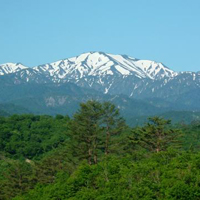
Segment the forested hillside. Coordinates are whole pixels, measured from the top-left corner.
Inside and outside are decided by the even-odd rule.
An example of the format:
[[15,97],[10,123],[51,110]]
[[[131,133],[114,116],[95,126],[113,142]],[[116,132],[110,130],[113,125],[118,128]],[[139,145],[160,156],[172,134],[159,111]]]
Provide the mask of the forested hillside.
[[58,115],[54,117],[46,115],[32,115],[28,114],[0,117],[0,199],[5,200],[74,200],[78,199],[89,200],[101,200],[152,199],[174,199],[195,200],[200,199],[200,122],[194,120],[190,125],[182,124],[171,125],[170,120],[155,116],[147,119],[147,123],[142,126],[133,127],[129,127],[121,116],[119,111],[114,105],[109,102],[89,101],[81,104],[79,109],[72,118],[66,116]]

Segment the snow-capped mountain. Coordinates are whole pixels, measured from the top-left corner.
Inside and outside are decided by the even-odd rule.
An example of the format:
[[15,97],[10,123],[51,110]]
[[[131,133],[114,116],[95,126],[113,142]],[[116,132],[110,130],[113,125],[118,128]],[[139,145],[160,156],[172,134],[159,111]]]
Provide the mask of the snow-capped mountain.
[[190,72],[182,72],[178,73],[168,68],[161,63],[149,60],[141,60],[124,55],[116,55],[99,52],[88,52],[80,55],[76,57],[60,60],[56,62],[41,65],[31,68],[26,67],[21,64],[17,64],[9,63],[0,65],[0,75],[4,76],[8,79],[12,79],[15,84],[28,83],[26,82],[35,83],[48,83],[61,84],[69,82],[76,84],[78,86],[86,88],[91,88],[107,94],[124,94],[130,97],[135,98],[158,97],[164,98],[172,95],[179,94],[192,89],[200,88],[200,73]]
[[0,75],[11,74],[9,73],[14,73],[23,69],[28,68],[26,67],[20,63],[4,63],[6,64],[1,64],[0,67]]
[[[118,75],[127,76],[134,75],[140,78],[146,78],[157,79],[165,77],[172,77],[178,74],[171,70],[166,67],[161,63],[156,63],[155,61],[145,60],[140,60],[124,55],[118,55],[108,54],[101,52],[92,52],[88,53],[84,53],[79,56],[70,58],[47,64],[37,66],[32,68],[39,72],[45,73],[55,78],[62,79],[66,79],[70,76],[76,79],[79,79],[88,76],[102,76],[118,74]],[[7,63],[0,66],[0,75],[4,75],[10,73],[14,73],[20,70],[28,68],[18,63],[17,64],[11,63]],[[56,79],[53,80],[56,81]]]
[[134,75],[140,78],[146,78],[157,79],[165,77],[172,77],[176,75],[176,73],[166,67],[161,63],[157,63],[153,61],[147,60],[140,60],[126,56],[118,55],[108,54],[101,52],[92,52],[88,53],[84,53],[79,56],[67,59],[62,60],[48,64],[38,66],[33,68],[38,71],[48,73],[52,77],[55,82],[61,79],[65,79],[68,80],[68,78],[79,79],[89,76],[97,76],[102,77],[108,75],[120,75],[125,77]]
[[200,111],[200,72],[176,72],[157,62],[148,60],[141,60],[123,55],[116,55],[99,52],[89,52],[76,57],[60,60],[56,62],[46,64],[33,67],[34,68],[27,67],[19,63],[7,63],[0,66],[0,103],[10,103],[24,108],[33,113],[42,114],[73,114],[78,108],[79,102],[83,102],[89,99],[96,99],[102,101],[110,101],[116,104],[124,114],[124,116],[147,116],[173,110],[181,111],[185,110],[190,111]]

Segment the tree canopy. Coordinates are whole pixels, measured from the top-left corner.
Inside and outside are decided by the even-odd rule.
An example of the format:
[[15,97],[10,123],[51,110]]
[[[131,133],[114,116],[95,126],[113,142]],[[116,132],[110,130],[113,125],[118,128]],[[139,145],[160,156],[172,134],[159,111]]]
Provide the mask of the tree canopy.
[[118,108],[110,102],[100,102],[91,100],[84,103],[80,104],[80,108],[71,119],[67,116],[58,115],[54,117],[50,116],[28,115],[15,115],[8,117],[0,117],[0,199],[4,200],[8,200],[12,199],[17,200],[63,200],[68,199],[72,200],[81,199],[89,200],[112,199],[150,199],[167,200],[169,199],[196,200],[200,199],[200,155],[199,151],[200,145],[200,127],[198,123],[193,123],[189,125],[180,124],[172,125],[170,121],[156,116],[149,119],[149,122],[139,127],[128,127],[121,116]]

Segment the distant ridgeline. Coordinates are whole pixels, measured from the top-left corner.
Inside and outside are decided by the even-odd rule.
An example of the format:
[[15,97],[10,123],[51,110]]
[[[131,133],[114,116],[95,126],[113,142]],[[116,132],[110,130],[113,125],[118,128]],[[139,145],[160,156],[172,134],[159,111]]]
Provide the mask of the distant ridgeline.
[[[9,110],[5,107],[1,113],[4,115],[16,113],[20,113],[24,109],[24,113],[45,114],[53,115],[60,114],[72,116],[76,111],[80,102],[85,102],[90,99],[95,99],[102,102],[109,101],[115,104],[120,110],[123,116],[127,119],[128,123],[137,124],[141,122],[149,116],[159,115],[164,116],[186,123],[199,119],[200,103],[200,72],[175,72],[161,63],[148,60],[141,60],[124,55],[116,55],[99,52],[89,52],[76,57],[71,58],[30,68],[25,66],[20,63],[8,63],[0,65],[0,104],[11,104],[16,106],[16,111]],[[21,111],[18,112],[17,106]],[[136,119],[133,123],[132,119]]]

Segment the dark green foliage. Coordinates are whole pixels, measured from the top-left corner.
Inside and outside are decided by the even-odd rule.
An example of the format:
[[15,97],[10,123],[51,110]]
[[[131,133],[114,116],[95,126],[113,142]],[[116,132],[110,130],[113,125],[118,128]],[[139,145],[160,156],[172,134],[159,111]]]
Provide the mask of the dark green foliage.
[[119,136],[125,126],[124,120],[119,116],[119,110],[112,104],[108,102],[100,103],[96,101],[88,101],[88,102],[80,104],[81,107],[79,111],[75,114],[73,119],[70,124],[72,145],[71,148],[74,149],[74,155],[78,157],[81,160],[86,158],[89,164],[96,163],[98,162],[99,155],[103,153],[107,155],[110,151],[114,150],[112,142],[112,136]]
[[114,105],[109,102],[104,102],[102,106],[103,113],[102,118],[102,124],[101,124],[103,132],[104,138],[104,151],[106,155],[107,155],[112,152],[116,151],[116,140],[113,139],[113,135],[116,139],[116,136],[119,136],[124,130],[126,128],[124,119],[121,116],[120,118],[119,109],[117,109],[115,105]]
[[67,200],[65,199],[74,200],[78,199],[89,200],[106,200],[149,199],[167,200],[171,199],[194,200],[200,200],[200,155],[199,151],[200,145],[200,124],[196,121],[189,125],[171,125],[169,120],[157,117],[150,118],[149,122],[145,125],[141,127],[131,128],[126,125],[119,114],[119,110],[112,104],[108,102],[101,103],[96,101],[89,101],[81,104],[80,110],[76,113],[72,119],[67,116],[58,115],[54,117],[48,116],[26,115],[15,115],[8,117],[0,117],[0,199],[5,200]]
[[186,124],[179,125],[179,128],[181,128],[185,134],[184,133],[183,144],[184,142],[183,147],[185,150],[199,151],[200,149],[200,122],[195,122],[195,121],[190,125],[184,125]]
[[164,200],[173,199],[196,200],[200,198],[200,191],[199,187],[200,181],[199,177],[200,175],[200,170],[196,167],[196,163],[199,162],[200,155],[198,154],[191,155],[190,153],[183,153],[177,154],[177,152],[169,151],[150,155],[135,162],[131,156],[122,159],[118,159],[115,157],[110,157],[96,165],[89,165],[85,163],[81,164],[77,170],[70,177],[63,174],[59,174],[54,184],[46,185],[39,185],[21,198],[19,197],[14,199],[32,200],[69,199],[77,200],[80,199],[89,200],[93,199],[97,200],[102,199],[122,200],[131,199],[157,199]]
[[[2,161],[0,162],[1,166],[0,169],[2,170],[0,174],[0,175],[2,178],[2,180],[0,182],[0,189],[1,187],[0,195],[0,199],[4,199],[9,200],[10,198],[20,194],[22,194],[28,190],[29,189],[33,188],[33,187],[35,180],[33,174],[34,174],[32,165],[30,163],[19,161],[4,161],[4,164]],[[4,167],[2,165],[6,165],[6,168]]]
[[71,147],[74,151],[74,155],[75,155],[81,159],[87,159],[87,160],[89,164],[96,163],[97,163],[99,141],[101,136],[101,132],[100,121],[102,113],[101,103],[94,101],[88,101],[87,103],[83,103],[80,105],[81,107],[79,111],[75,114],[73,119],[70,124],[71,134],[72,145]]
[[30,159],[41,156],[44,153],[56,148],[66,140],[67,136],[67,130],[68,132],[67,124],[70,119],[66,117],[60,118],[55,118],[48,116],[21,115],[14,115],[8,118],[0,117],[0,152],[5,153],[7,156],[15,158],[26,158]]
[[158,117],[152,117],[154,118],[149,118],[149,123],[148,123],[143,127],[139,127],[135,129],[133,129],[132,133],[133,137],[130,137],[131,141],[136,145],[138,145],[150,151],[155,152],[166,151],[169,147],[173,146],[175,148],[180,147],[180,142],[181,142],[180,138],[181,134],[179,130],[169,127],[169,126],[171,122],[170,120],[166,120]]

